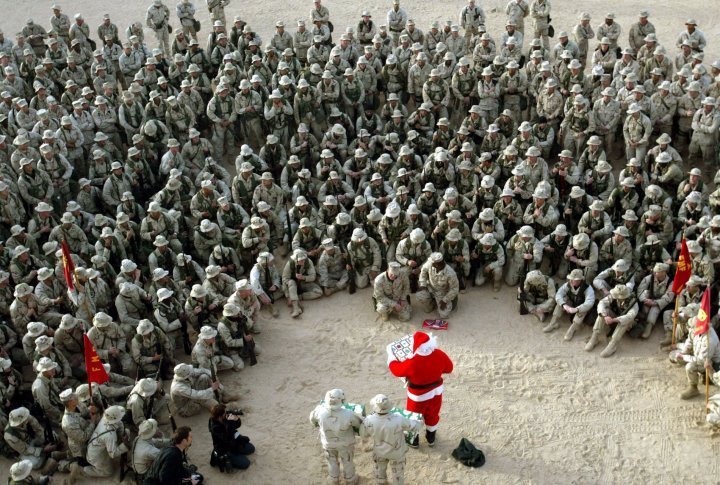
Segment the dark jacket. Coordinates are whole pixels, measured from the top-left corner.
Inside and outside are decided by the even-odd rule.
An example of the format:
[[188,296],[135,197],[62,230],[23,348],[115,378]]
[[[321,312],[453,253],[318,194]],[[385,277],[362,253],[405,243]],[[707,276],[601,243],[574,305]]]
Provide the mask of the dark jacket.
[[211,435],[213,443],[213,449],[220,455],[227,453],[235,453],[240,445],[249,442],[249,438],[241,435],[234,437],[237,430],[241,424],[241,420],[229,420],[217,421],[210,418],[208,425]]
[[185,454],[176,446],[171,446],[167,448],[163,448],[146,475],[144,485],[155,485],[159,484],[166,485],[181,485],[184,479],[189,479],[191,474],[185,465]]

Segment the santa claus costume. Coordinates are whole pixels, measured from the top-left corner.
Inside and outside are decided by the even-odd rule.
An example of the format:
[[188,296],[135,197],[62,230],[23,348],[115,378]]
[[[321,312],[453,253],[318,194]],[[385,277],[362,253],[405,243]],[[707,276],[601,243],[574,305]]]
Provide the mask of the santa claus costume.
[[[453,372],[453,364],[447,354],[437,348],[436,338],[418,330],[413,336],[413,353],[411,357],[400,363],[396,358],[390,345],[387,349],[389,369],[394,376],[406,378],[407,382],[407,400],[406,407],[408,411],[415,412],[423,415],[426,428],[426,438],[430,446],[434,446],[435,438],[435,433],[438,427],[442,402],[443,384],[442,375]],[[418,446],[418,438],[416,437],[413,446]]]

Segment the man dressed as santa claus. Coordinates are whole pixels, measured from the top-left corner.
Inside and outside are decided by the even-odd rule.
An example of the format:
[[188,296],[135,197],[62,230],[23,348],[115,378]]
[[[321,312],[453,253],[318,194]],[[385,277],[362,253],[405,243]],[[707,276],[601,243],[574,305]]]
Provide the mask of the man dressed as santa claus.
[[[433,446],[435,442],[435,435],[440,417],[440,411],[442,403],[443,383],[442,375],[453,372],[453,364],[447,354],[437,348],[436,338],[423,332],[419,331],[413,335],[412,354],[409,358],[401,362],[397,360],[392,350],[392,344],[387,347],[389,369],[393,375],[407,379],[407,400],[406,407],[408,411],[419,413],[423,416],[426,427],[426,438],[429,446]],[[411,446],[415,447],[419,446],[419,440],[417,435]]]

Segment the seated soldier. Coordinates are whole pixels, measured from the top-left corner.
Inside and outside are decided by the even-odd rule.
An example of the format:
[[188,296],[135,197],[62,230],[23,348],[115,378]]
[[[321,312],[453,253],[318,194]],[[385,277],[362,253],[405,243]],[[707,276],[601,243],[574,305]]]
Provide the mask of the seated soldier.
[[19,407],[9,412],[8,423],[4,430],[4,440],[8,447],[18,454],[21,460],[29,460],[32,464],[32,469],[38,470],[42,475],[49,475],[58,469],[58,461],[53,457],[59,445],[47,442],[45,432],[37,419],[32,416],[27,408]]
[[397,262],[390,262],[386,271],[380,274],[374,279],[373,286],[373,299],[376,311],[380,316],[383,321],[387,321],[391,316],[396,315],[400,321],[409,321],[411,313],[411,307],[409,299],[409,283],[407,272],[403,271],[401,264]]
[[299,317],[303,310],[300,304],[300,299],[309,300],[313,300],[321,297],[323,293],[321,287],[315,282],[316,278],[315,267],[304,250],[299,248],[294,250],[293,254],[288,260],[283,271],[282,279],[288,306],[292,306],[293,310],[291,316],[295,318]]
[[509,286],[516,286],[524,279],[523,276],[535,269],[542,259],[543,251],[543,247],[539,240],[535,238],[533,228],[527,225],[520,228],[509,240],[506,248],[507,252],[508,268],[505,279],[505,283]]
[[595,295],[591,286],[585,282],[585,277],[581,269],[573,269],[567,277],[567,282],[560,287],[556,294],[556,305],[550,323],[543,328],[543,332],[550,332],[559,327],[559,318],[566,313],[572,316],[572,324],[563,338],[567,341],[571,340],[574,334],[580,327],[583,323],[586,316],[593,308],[595,303]]
[[486,233],[479,238],[478,243],[473,253],[477,264],[474,282],[474,286],[482,286],[488,277],[492,277],[493,285],[493,289],[496,293],[500,288],[505,261],[505,255],[502,246],[496,239],[492,233]]
[[317,270],[319,278],[318,281],[323,290],[325,296],[328,296],[347,287],[349,278],[345,263],[346,256],[340,251],[331,238],[325,238],[322,242],[323,251],[320,255],[317,266]]
[[457,301],[459,290],[459,282],[454,270],[450,266],[446,264],[441,253],[437,252],[431,254],[427,261],[422,267],[418,283],[419,287],[416,297],[425,312],[430,312],[435,308],[437,308],[440,318],[447,318],[452,311],[457,307]]
[[612,337],[606,348],[600,353],[601,357],[608,357],[615,353],[618,345],[623,336],[635,323],[639,308],[637,299],[630,288],[625,285],[619,284],[610,291],[610,295],[600,300],[597,310],[598,315],[594,325],[592,335],[585,347],[585,351],[592,351],[597,344],[606,342],[608,333],[612,330]]
[[209,410],[222,399],[221,385],[219,381],[211,379],[210,369],[196,368],[188,364],[180,363],[175,366],[173,380],[171,386],[170,394],[174,409],[180,416],[189,417],[197,414],[203,409]]
[[358,227],[353,230],[350,242],[348,243],[347,248],[349,259],[349,264],[355,272],[355,280],[357,288],[361,289],[366,287],[376,278],[380,271],[382,262],[380,247],[375,239],[370,238],[362,227]]
[[565,256],[568,262],[568,268],[572,271],[578,269],[583,273],[585,281],[590,284],[597,273],[598,248],[596,243],[585,233],[581,232],[573,237],[565,253]]
[[549,275],[564,279],[568,271],[566,258],[564,256],[571,241],[572,237],[568,232],[565,224],[558,224],[554,229],[552,233],[544,237],[541,241],[543,249],[543,262],[547,261],[547,266],[549,271]]
[[600,298],[608,296],[612,288],[619,284],[624,284],[633,290],[635,285],[634,278],[634,274],[628,261],[621,259],[617,259],[611,267],[601,272],[593,281],[593,287]]
[[[640,308],[638,318],[638,327],[632,334],[639,333],[642,328],[641,338],[645,339],[649,338],[653,327],[664,310],[674,299],[675,295],[672,291],[672,280],[668,274],[669,266],[664,263],[657,263],[653,269],[653,273],[648,275],[642,280],[638,286],[637,292]],[[644,323],[640,323],[643,319]]]
[[518,297],[521,307],[521,314],[525,311],[536,316],[540,322],[544,322],[550,312],[551,313],[555,306],[556,290],[555,283],[552,277],[543,275],[541,271],[534,270],[528,273],[523,284],[522,288],[518,288]]

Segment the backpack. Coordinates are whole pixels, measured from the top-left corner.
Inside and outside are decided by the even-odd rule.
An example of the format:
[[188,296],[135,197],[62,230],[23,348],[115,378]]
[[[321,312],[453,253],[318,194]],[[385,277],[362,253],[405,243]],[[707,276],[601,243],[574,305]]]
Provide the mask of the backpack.
[[170,446],[162,449],[157,457],[153,462],[151,466],[148,470],[144,476],[144,479],[142,485],[160,485],[161,483],[159,478],[161,470],[167,460],[168,455],[173,451],[174,446]]
[[482,451],[478,449],[466,438],[462,438],[457,448],[452,453],[453,457],[465,465],[471,467],[475,467],[475,468],[483,466],[485,462],[485,457]]

